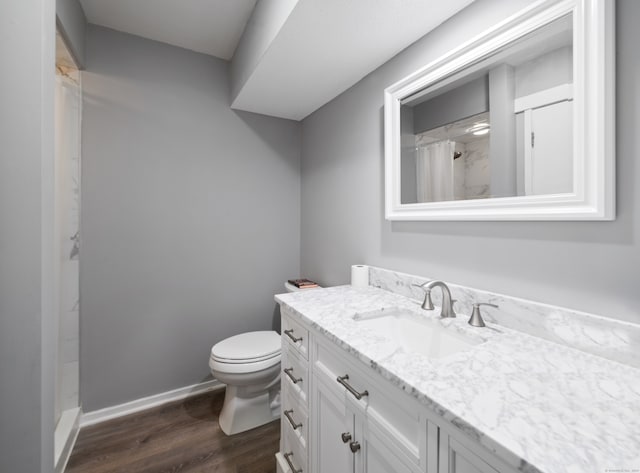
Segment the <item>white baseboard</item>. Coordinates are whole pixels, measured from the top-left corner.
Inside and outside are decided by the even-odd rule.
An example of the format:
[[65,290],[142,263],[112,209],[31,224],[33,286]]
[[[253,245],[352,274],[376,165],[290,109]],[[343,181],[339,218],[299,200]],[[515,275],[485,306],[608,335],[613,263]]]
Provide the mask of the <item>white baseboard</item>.
[[121,404],[82,414],[80,421],[80,427],[84,427],[151,408],[173,401],[184,399],[189,397],[211,391],[223,389],[226,386],[217,380],[211,380],[143,398]]
[[62,412],[61,416],[56,426],[54,435],[55,457],[55,473],[62,473],[65,469],[78,435],[81,412],[80,407],[69,409]]

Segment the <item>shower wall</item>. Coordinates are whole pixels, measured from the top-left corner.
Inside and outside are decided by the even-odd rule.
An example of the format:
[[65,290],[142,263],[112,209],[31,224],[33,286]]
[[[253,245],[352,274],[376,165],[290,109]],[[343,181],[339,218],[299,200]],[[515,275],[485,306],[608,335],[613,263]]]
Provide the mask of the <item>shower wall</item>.
[[454,169],[457,165],[463,169],[456,169],[456,173],[464,176],[464,181],[462,194],[461,198],[470,199],[487,198],[491,196],[490,187],[490,177],[489,140],[488,135],[479,139],[464,144],[464,150],[461,150],[462,156],[454,162]]
[[79,245],[80,145],[81,98],[80,75],[78,71],[58,66],[56,77],[56,153],[55,172],[56,204],[55,229],[56,233],[55,250],[57,254],[57,289],[58,327],[58,351],[56,385],[56,423],[64,411],[78,407],[79,403]]

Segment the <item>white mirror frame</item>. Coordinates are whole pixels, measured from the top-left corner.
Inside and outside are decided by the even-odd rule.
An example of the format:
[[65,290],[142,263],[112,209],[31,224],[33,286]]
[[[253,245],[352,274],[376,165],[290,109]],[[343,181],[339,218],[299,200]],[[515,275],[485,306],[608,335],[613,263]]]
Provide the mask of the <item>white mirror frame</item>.
[[[388,220],[614,220],[615,214],[614,52],[614,2],[610,0],[542,0],[500,23],[386,89],[384,93],[385,110],[385,216]],[[402,99],[452,74],[460,71],[496,50],[542,26],[569,13],[573,13],[574,88],[573,137],[573,164],[574,188],[572,193],[409,204],[401,204],[401,177],[400,108]]]

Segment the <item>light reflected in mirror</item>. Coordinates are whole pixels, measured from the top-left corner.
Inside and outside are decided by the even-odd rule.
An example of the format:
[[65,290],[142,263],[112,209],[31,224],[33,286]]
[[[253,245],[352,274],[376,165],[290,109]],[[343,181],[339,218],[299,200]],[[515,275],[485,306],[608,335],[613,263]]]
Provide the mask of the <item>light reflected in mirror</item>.
[[400,115],[401,147],[400,179],[402,204],[568,193],[573,192],[573,40],[572,15],[566,15],[496,51],[492,55],[401,100]]

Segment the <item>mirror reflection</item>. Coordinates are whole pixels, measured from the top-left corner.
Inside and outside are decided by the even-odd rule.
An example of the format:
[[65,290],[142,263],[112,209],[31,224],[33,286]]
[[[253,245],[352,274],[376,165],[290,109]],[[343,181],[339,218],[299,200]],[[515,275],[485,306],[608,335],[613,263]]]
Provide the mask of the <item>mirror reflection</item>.
[[519,39],[477,63],[401,100],[401,204],[566,193],[573,192],[573,138],[572,134],[573,66],[572,15],[567,15]]

